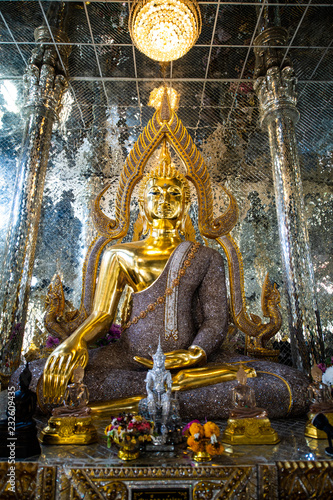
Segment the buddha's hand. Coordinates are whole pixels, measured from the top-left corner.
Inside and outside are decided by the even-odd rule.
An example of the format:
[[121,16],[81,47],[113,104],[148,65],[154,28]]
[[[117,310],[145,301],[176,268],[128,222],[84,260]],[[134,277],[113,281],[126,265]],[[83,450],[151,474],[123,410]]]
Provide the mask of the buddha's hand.
[[[184,368],[196,365],[201,366],[207,363],[206,355],[205,351],[201,348],[197,346],[190,346],[188,350],[176,350],[166,353],[165,365],[166,369],[171,369]],[[138,362],[149,368],[153,368],[153,361],[139,356],[135,356],[134,359]]]
[[56,404],[61,402],[68,384],[72,375],[74,369],[79,366],[86,367],[88,360],[88,352],[85,340],[76,338],[72,336],[68,338],[55,349],[49,357],[44,368],[43,381],[43,391],[45,403],[52,403]]

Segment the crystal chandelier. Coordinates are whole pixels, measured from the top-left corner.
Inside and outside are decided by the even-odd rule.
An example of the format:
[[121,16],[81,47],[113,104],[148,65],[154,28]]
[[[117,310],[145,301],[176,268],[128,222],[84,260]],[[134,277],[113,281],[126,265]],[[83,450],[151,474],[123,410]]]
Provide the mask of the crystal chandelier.
[[129,28],[132,39],[135,45],[139,50],[152,59],[161,62],[167,62],[175,60],[187,53],[197,40],[201,31],[201,16],[199,7],[196,0],[135,0],[131,9],[129,21]]

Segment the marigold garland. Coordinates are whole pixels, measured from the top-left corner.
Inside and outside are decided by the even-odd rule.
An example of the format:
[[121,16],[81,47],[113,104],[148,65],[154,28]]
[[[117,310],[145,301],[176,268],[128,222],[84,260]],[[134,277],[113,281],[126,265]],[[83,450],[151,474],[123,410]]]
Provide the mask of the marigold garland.
[[218,442],[217,438],[219,437],[220,433],[219,427],[213,422],[209,421],[203,425],[197,420],[195,420],[186,425],[183,431],[183,435],[187,437],[187,443],[189,447],[194,453],[201,452],[206,452],[213,456],[223,454],[224,448],[221,443]]

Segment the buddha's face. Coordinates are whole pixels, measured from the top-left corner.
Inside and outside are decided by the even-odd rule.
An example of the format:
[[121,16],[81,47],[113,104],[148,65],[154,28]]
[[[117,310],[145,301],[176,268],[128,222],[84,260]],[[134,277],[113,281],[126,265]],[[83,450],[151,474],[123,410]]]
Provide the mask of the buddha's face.
[[81,367],[77,367],[79,368],[74,369],[73,374],[73,382],[76,383],[81,383],[83,379],[84,375],[84,371]]
[[165,365],[165,358],[161,357],[163,356],[157,356],[159,357],[154,357],[154,367],[155,367],[159,369],[163,368]]
[[322,372],[320,368],[316,365],[312,367],[311,372],[312,377],[314,382],[321,382],[322,380]]
[[145,190],[144,206],[146,214],[149,220],[159,219],[178,220],[182,218],[184,210],[183,195],[183,189],[182,182],[178,179],[174,178],[170,179],[164,178],[152,178],[147,183]]

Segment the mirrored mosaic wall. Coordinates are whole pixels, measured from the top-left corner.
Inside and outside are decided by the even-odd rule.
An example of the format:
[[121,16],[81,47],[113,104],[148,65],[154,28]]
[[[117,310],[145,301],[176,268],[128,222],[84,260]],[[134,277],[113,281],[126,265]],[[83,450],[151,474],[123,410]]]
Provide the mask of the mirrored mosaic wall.
[[[44,303],[49,284],[56,271],[63,276],[67,301],[75,307],[79,306],[81,291],[81,269],[86,250],[95,234],[90,215],[91,201],[107,182],[111,185],[104,207],[111,216],[118,177],[126,156],[155,110],[147,106],[150,92],[162,83],[159,66],[132,47],[127,27],[129,3],[111,2],[72,2],[68,34],[72,44],[69,66],[70,85],[65,97],[60,122],[54,131],[46,180],[24,347],[34,341],[36,345],[44,344],[47,336],[43,323]],[[289,336],[268,139],[259,124],[258,102],[253,90],[254,56],[252,46],[258,23],[257,13],[263,14],[262,5],[268,6],[271,2],[209,2],[200,2],[203,21],[203,29],[197,44],[186,56],[171,65],[165,81],[181,93],[179,116],[202,152],[212,177],[216,216],[225,206],[219,187],[222,183],[231,190],[239,203],[240,217],[233,234],[241,249],[244,261],[246,296],[249,312],[260,314],[261,287],[267,271],[280,288],[284,323],[281,333],[283,339]],[[297,129],[306,211],[321,320],[328,354],[333,355],[333,327],[332,304],[333,283],[332,242],[333,216],[333,45],[333,6],[329,0],[308,2],[297,0],[279,4],[280,24],[288,29],[290,44],[282,49],[292,58],[298,81],[298,108],[301,114]],[[50,2],[5,2],[0,3],[0,254],[2,260],[23,130],[23,121],[20,116],[23,100],[22,75],[34,45],[33,29],[43,24]],[[134,198],[132,214],[135,220],[137,205]],[[195,200],[191,215],[196,213]]]

